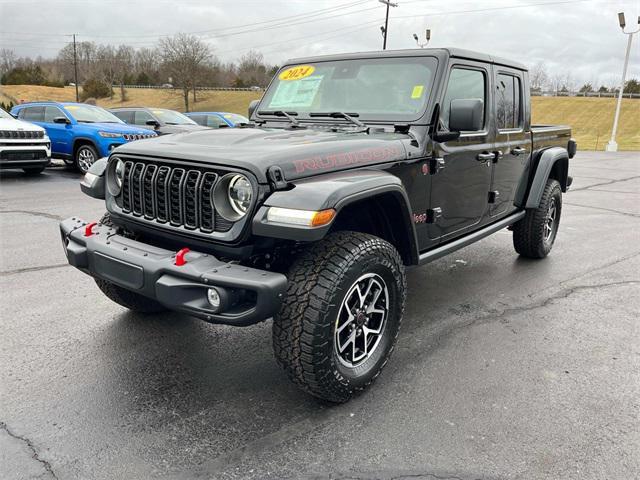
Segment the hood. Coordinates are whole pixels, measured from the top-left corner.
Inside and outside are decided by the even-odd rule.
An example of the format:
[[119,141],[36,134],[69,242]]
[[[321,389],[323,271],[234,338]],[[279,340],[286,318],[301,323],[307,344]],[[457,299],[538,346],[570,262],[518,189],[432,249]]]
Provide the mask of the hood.
[[206,130],[210,130],[210,128],[205,126],[188,124],[182,125],[173,125],[163,124],[158,130],[159,133],[164,134],[168,134],[188,132]]
[[222,165],[248,170],[254,173],[260,182],[266,182],[266,173],[270,166],[280,166],[287,181],[357,167],[407,159],[403,140],[410,140],[409,135],[396,133],[352,133],[345,131],[332,132],[324,130],[305,129],[293,130],[258,128],[223,129],[210,129],[189,133],[183,133],[130,143],[119,148],[118,153],[151,156]]
[[98,122],[96,123],[81,123],[81,125],[91,127],[101,131],[109,132],[113,133],[132,134],[150,135],[150,130],[122,123],[102,123]]
[[9,118],[0,118],[0,130],[6,130],[13,131],[17,130],[28,131],[45,131],[42,127],[25,121]]

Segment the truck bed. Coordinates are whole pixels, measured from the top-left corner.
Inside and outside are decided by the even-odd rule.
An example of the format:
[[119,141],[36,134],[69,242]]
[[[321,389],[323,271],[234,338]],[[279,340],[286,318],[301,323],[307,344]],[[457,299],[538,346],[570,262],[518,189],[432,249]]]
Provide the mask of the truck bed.
[[561,125],[531,125],[532,151],[534,152],[547,147],[560,147],[567,148],[568,143],[571,138],[571,129],[569,126]]

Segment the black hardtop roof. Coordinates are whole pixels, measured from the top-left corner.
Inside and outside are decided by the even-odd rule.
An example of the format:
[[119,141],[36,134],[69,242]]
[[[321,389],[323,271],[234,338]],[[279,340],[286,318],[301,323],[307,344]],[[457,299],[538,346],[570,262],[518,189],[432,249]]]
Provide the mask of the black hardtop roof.
[[501,65],[525,71],[529,69],[524,65],[517,62],[483,53],[467,50],[455,48],[426,48],[424,49],[412,49],[359,52],[296,58],[288,60],[285,64],[315,63],[315,62],[369,58],[392,57],[397,57],[434,56],[442,59],[449,58],[459,58]]

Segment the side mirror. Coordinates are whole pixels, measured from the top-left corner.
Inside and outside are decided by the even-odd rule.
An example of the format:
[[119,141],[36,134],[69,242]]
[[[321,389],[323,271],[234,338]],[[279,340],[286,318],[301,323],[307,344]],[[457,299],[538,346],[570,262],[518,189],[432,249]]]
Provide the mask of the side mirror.
[[248,110],[248,115],[250,119],[253,113],[256,109],[260,102],[260,100],[252,100],[249,105]]
[[55,117],[53,120],[54,123],[61,124],[69,124],[71,123],[69,119],[68,118],[63,116],[58,116],[60,117]]
[[455,99],[451,101],[449,121],[449,130],[454,132],[469,131],[478,131],[482,130],[484,121],[484,105],[482,99]]
[[149,126],[153,126],[154,128],[158,128],[160,125],[158,121],[151,119],[153,120],[148,120],[144,123]]
[[91,197],[104,200],[105,198],[105,175],[108,159],[105,157],[95,161],[81,180],[80,184],[82,192]]

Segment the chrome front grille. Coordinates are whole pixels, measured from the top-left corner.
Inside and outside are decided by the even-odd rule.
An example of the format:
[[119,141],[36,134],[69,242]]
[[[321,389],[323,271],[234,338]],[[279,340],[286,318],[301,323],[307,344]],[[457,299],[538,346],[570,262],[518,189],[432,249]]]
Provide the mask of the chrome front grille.
[[14,130],[8,131],[4,130],[0,130],[0,138],[23,139],[40,139],[44,138],[44,131],[34,131]]
[[123,183],[120,195],[120,202],[123,213],[175,227],[183,227],[190,230],[198,230],[204,233],[229,231],[234,223],[225,219],[216,212],[211,202],[211,198],[214,187],[220,176],[219,173],[197,169],[174,167],[130,161],[125,161]]
[[127,141],[133,141],[143,139],[156,137],[157,135],[154,133],[150,133],[148,134],[123,134],[123,138]]

